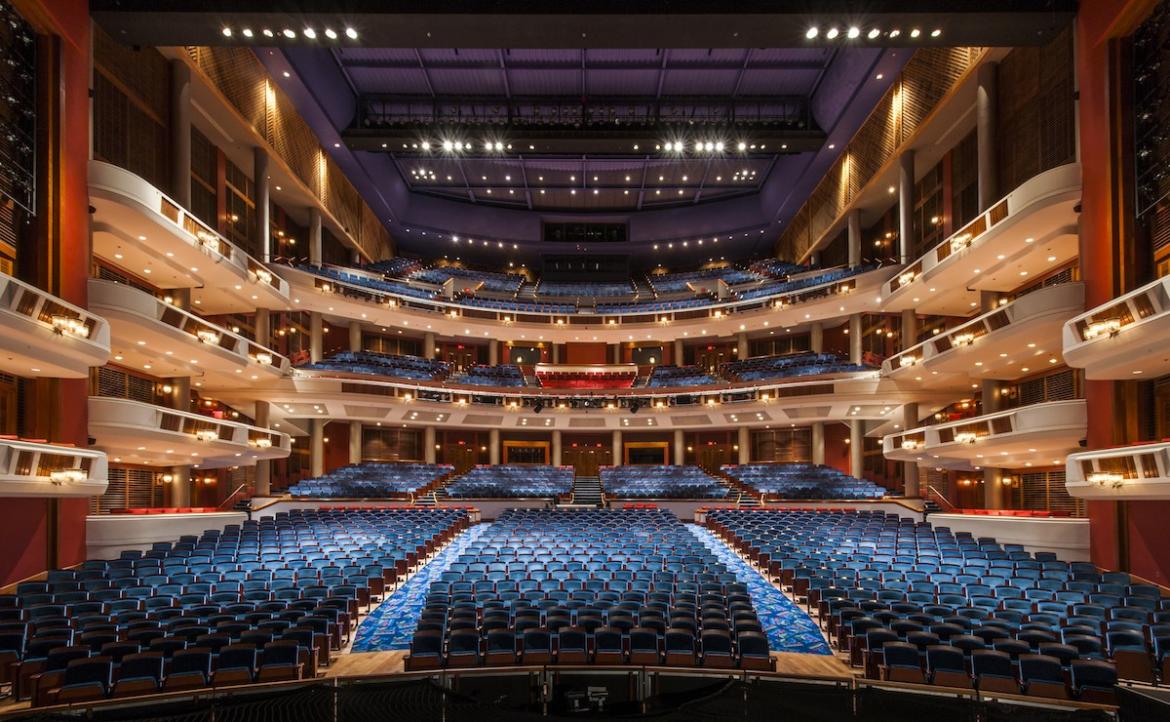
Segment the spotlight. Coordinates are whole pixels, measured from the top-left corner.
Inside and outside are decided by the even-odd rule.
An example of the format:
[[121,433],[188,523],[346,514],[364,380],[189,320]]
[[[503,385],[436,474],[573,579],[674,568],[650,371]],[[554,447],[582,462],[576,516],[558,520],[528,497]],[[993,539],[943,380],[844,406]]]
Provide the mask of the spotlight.
[[931,37],[936,38],[940,36],[942,32],[941,29],[934,29],[931,33]]
[[495,151],[499,151],[503,150],[503,143],[498,141],[495,144]]
[[490,152],[493,147],[492,142],[488,141],[484,143],[484,148],[485,152]]
[[229,27],[225,27],[221,30],[224,37],[232,37],[233,33],[232,29]]
[[814,39],[819,35],[819,30],[815,25],[807,30],[805,35],[806,39]]
[[355,40],[358,38],[358,34],[356,30],[351,27],[345,28],[345,33],[348,38]]
[[249,28],[245,28],[242,30],[242,34],[247,38],[252,38],[254,34],[253,31]]
[[716,142],[715,145],[715,150],[718,152],[722,152],[724,149],[724,144],[721,142]]
[[302,31],[304,36],[309,39],[316,39],[317,35],[315,30],[312,28],[306,28]]
[[917,38],[921,35],[921,31],[917,28],[913,28],[910,32],[910,37],[913,38]]
[[826,36],[829,40],[835,39],[839,35],[839,31],[837,27],[832,27],[827,31]]
[[641,407],[641,403],[637,400],[632,400],[629,405],[629,410],[631,414],[636,414]]
[[295,39],[296,35],[294,31],[286,27],[282,32],[283,36],[289,39]]
[[327,38],[331,40],[336,40],[338,36],[336,32],[330,28],[326,28],[324,32]]
[[860,36],[860,29],[855,26],[849,28],[847,32],[847,38],[854,39]]
[[894,29],[889,32],[889,37],[891,38],[895,38],[899,37],[901,33],[900,29]]
[[532,409],[535,414],[538,414],[542,412],[544,408],[543,401],[537,400],[533,405]]
[[453,142],[449,140],[444,140],[442,143],[442,147],[444,151],[448,151],[448,152],[453,150],[454,146]]
[[880,30],[876,28],[872,28],[867,34],[867,38],[872,40],[876,38],[880,35]]
[[746,150],[747,146],[748,145],[744,142],[740,142],[737,146],[738,150],[742,152]]
[[268,28],[264,28],[263,30],[262,28],[262,33],[265,37],[269,37],[270,38],[274,37],[274,34],[272,30]]

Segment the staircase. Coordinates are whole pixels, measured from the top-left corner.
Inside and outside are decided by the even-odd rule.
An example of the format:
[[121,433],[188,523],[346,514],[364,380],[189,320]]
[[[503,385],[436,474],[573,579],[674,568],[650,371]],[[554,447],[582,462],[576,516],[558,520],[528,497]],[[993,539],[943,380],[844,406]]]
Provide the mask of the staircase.
[[740,492],[736,500],[735,505],[738,508],[751,508],[761,506],[760,501],[758,496],[753,495]]
[[437,495],[438,491],[432,491],[430,492],[416,497],[413,503],[415,506],[430,507],[437,506],[438,499]]
[[599,476],[578,476],[574,478],[573,489],[573,504],[576,505],[600,507],[602,503],[602,486]]

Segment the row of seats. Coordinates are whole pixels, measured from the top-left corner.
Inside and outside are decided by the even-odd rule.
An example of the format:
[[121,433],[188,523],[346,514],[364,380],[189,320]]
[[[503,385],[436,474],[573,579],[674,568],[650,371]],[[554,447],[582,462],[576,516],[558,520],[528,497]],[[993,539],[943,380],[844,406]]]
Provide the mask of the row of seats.
[[677,498],[696,499],[700,498],[711,499],[725,498],[730,492],[727,486],[698,467],[689,465],[674,466],[668,465],[627,465],[615,467],[601,467],[600,474],[603,489],[608,496],[619,498],[651,498],[658,499]]
[[731,381],[743,382],[802,377],[832,373],[859,372],[873,369],[865,365],[853,364],[847,358],[837,354],[805,352],[783,355],[758,357],[722,363],[719,370],[719,375]]
[[521,387],[526,385],[526,380],[520,367],[514,364],[504,364],[495,366],[479,365],[472,366],[463,373],[455,376],[452,380],[461,384],[492,387]]
[[453,472],[454,467],[446,464],[431,464],[408,462],[394,462],[386,463],[367,462],[340,467],[323,476],[299,481],[287,490],[292,497],[323,498],[405,498],[425,490]]
[[328,370],[402,378],[426,381],[433,381],[445,379],[450,372],[450,365],[443,361],[407,355],[386,354],[369,351],[342,351],[333,354],[317,362],[302,365],[298,368],[305,370]]
[[49,570],[44,581],[18,583],[15,594],[0,597],[0,683],[12,684],[14,696],[38,704],[85,701],[114,696],[311,676],[346,642],[361,610],[469,525],[468,512],[461,509],[390,508],[354,510],[295,510],[153,545],[149,551],[124,551],[118,559],[85,561],[79,568]]
[[558,497],[572,492],[574,473],[573,467],[533,465],[479,465],[446,485],[442,490],[444,495],[454,498],[541,498]]
[[577,297],[585,299],[607,297],[626,297],[635,295],[635,289],[631,283],[559,282],[540,282],[536,289],[537,296],[554,297]]
[[712,376],[696,366],[659,365],[654,367],[648,380],[647,386],[653,388],[685,387],[694,386],[708,386],[716,384],[717,380]]
[[721,466],[721,472],[769,497],[784,499],[848,499],[852,500],[879,499],[888,494],[886,489],[870,481],[854,477],[829,466],[798,462],[794,463],[761,463]]

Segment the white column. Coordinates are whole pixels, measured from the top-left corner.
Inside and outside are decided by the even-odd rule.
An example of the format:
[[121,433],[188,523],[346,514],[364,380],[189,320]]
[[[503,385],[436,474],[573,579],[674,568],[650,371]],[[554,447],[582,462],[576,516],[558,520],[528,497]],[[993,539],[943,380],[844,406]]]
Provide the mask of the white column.
[[619,466],[623,465],[623,450],[622,431],[619,429],[614,429],[612,437],[612,466]]
[[861,225],[860,210],[854,209],[847,214],[847,251],[848,265],[852,267],[860,265],[861,261]]
[[810,348],[813,353],[821,353],[823,350],[823,324],[819,321],[811,323],[809,332],[810,338]]
[[899,157],[898,193],[899,251],[900,262],[905,265],[911,261],[911,254],[913,230],[914,192],[915,175],[914,168],[914,150],[905,150]]
[[747,464],[751,462],[750,435],[750,431],[748,427],[744,426],[738,429],[738,454],[737,463],[742,464]]
[[324,473],[324,436],[325,420],[320,418],[313,418],[310,422],[310,472],[312,477],[321,477]]
[[559,430],[553,430],[551,436],[551,464],[554,466],[561,466],[563,462],[562,432]]
[[[259,496],[267,496],[271,494],[271,460],[262,459],[257,461],[255,476],[255,494]],[[270,402],[257,400],[255,404],[254,422],[256,426],[267,429],[270,423]]]
[[741,332],[737,334],[736,338],[737,360],[743,360],[749,358],[749,340],[746,332]]
[[359,421],[349,421],[349,464],[358,464],[362,462],[363,424]]
[[319,208],[314,206],[309,209],[309,227],[308,232],[309,260],[311,265],[318,266],[322,264],[323,229],[322,224],[322,217]]
[[310,312],[310,362],[317,363],[322,359],[323,353],[323,318],[319,312]]
[[432,464],[436,463],[437,456],[436,441],[436,432],[434,426],[427,426],[424,430],[424,459],[425,463]]
[[488,348],[488,364],[495,367],[499,362],[499,345],[497,341],[493,339],[494,340],[489,341]]
[[257,245],[260,250],[260,258],[267,263],[271,257],[271,215],[269,165],[269,156],[265,149],[258,146],[253,149],[253,171],[254,205],[256,214],[257,234]]
[[673,463],[677,466],[685,465],[685,436],[682,429],[675,429],[673,437]]
[[977,145],[977,192],[979,213],[984,213],[998,199],[996,118],[997,114],[997,77],[998,63],[982,63],[977,69],[976,123]]
[[863,422],[858,419],[850,419],[850,474],[857,478],[862,478],[864,444],[863,427]]
[[863,356],[863,337],[862,318],[861,314],[855,314],[850,316],[848,325],[849,335],[850,362],[854,364],[860,364]]
[[[908,497],[916,497],[920,496],[919,470],[916,461],[903,462],[904,494]],[[903,421],[902,425],[904,432],[918,427],[919,423],[918,405],[914,402],[903,405]]]
[[171,196],[184,209],[191,209],[191,136],[190,67],[180,59],[174,59],[170,61],[171,89],[171,116],[170,120],[171,140]]
[[822,466],[825,462],[825,427],[824,422],[814,422],[811,426],[811,447],[812,463]]
[[424,335],[422,358],[433,359],[437,357],[435,334],[432,332],[426,332]]
[[362,345],[362,330],[360,322],[356,321],[350,321],[348,330],[349,332],[349,350],[352,352],[359,352],[363,350]]
[[489,464],[498,466],[501,462],[501,454],[500,431],[497,429],[490,429],[489,434],[488,448],[489,454]]
[[674,358],[673,362],[675,366],[680,366],[684,364],[684,346],[681,339],[676,339],[673,343],[673,354]]

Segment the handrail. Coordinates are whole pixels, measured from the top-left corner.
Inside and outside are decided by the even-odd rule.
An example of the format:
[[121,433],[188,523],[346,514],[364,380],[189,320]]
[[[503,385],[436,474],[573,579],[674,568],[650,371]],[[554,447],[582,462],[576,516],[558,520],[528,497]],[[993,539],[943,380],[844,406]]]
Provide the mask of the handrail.
[[243,490],[247,488],[247,483],[241,483],[238,487],[221,502],[216,508],[221,511],[230,509],[228,503],[238,494]]
[[945,509],[949,511],[954,511],[957,507],[951,502],[936,488],[932,485],[928,484],[927,487],[928,494],[932,493]]

